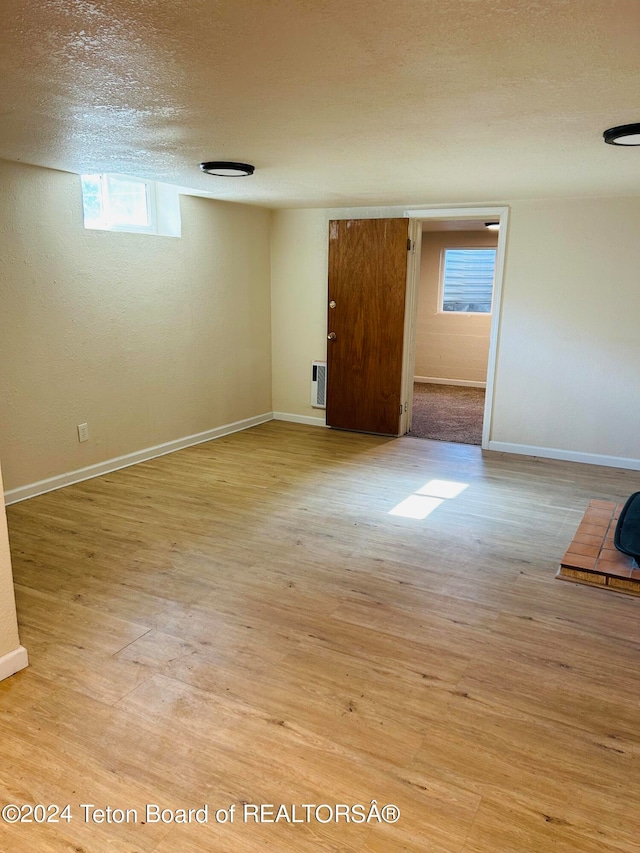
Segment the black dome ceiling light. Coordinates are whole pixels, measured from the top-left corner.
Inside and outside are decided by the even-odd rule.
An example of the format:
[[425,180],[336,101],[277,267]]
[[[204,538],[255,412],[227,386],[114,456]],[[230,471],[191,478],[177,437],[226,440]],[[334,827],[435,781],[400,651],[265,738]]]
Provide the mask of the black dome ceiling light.
[[234,177],[249,176],[253,174],[255,170],[254,166],[250,164],[230,161],[210,161],[200,163],[200,169],[204,172],[213,176],[230,177]]
[[634,123],[623,125],[610,128],[604,131],[603,136],[604,140],[607,144],[623,146],[640,146],[640,123]]

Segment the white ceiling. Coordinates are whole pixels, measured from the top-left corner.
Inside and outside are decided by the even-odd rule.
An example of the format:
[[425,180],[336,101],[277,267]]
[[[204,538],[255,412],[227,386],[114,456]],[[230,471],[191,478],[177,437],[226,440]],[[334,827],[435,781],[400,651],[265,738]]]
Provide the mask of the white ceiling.
[[[640,0],[183,0],[2,0],[0,43],[0,157],[70,171],[114,171],[154,178],[212,193],[217,197],[277,207],[465,203],[554,196],[640,194],[640,149],[605,146],[601,133],[609,126],[640,120]],[[197,163],[214,159],[243,160],[256,165],[254,177],[219,179],[200,174]]]

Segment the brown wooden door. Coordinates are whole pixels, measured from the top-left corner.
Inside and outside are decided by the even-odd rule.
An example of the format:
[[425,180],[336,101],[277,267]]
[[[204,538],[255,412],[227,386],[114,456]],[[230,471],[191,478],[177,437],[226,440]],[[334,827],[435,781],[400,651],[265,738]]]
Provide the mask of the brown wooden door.
[[407,265],[408,219],[372,219],[368,220],[335,220],[330,222],[329,239],[329,261],[327,371],[327,425],[338,428],[391,435],[399,435]]

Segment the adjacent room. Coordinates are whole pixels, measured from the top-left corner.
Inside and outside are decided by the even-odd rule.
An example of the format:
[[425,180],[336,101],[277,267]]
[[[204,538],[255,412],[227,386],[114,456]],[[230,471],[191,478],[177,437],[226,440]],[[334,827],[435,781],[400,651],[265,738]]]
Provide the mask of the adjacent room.
[[478,445],[482,444],[482,435],[492,316],[498,222],[433,220],[422,223],[420,282],[417,305],[415,359],[411,435],[416,437]]
[[[619,506],[640,487],[640,399],[637,388],[640,243],[640,126],[635,124],[640,10],[632,1],[526,4],[515,2],[322,2],[45,3],[31,7],[9,0],[0,35],[0,460],[5,508],[0,514],[0,848],[3,852],[366,853],[634,853],[640,831],[635,801],[640,795],[640,597],[556,578],[563,556],[576,541],[586,562],[597,545],[576,538],[589,507]],[[328,364],[327,387],[348,413],[390,411],[389,430],[338,429],[312,391],[313,363]],[[452,392],[472,423],[417,440],[421,385],[435,395]],[[378,236],[394,235],[394,287],[364,250],[343,251],[334,239],[375,223]],[[383,342],[376,356],[393,367],[381,381],[358,348],[370,339]],[[329,367],[341,352],[345,386],[337,389]],[[331,298],[330,275],[340,266],[343,300]],[[377,292],[375,312],[360,297],[365,279]]]

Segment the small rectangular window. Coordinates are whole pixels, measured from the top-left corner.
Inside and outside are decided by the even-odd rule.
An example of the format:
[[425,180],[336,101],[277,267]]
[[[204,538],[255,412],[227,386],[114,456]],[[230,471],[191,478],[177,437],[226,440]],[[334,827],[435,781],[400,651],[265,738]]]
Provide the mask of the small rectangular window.
[[110,174],[81,175],[85,228],[105,230],[121,230],[148,233],[156,233],[155,195],[153,182],[137,178]]
[[496,253],[495,248],[484,249],[476,248],[466,249],[444,249],[441,267],[441,297],[440,310],[444,312],[491,313]]
[[105,186],[108,193],[108,204],[112,225],[129,226],[148,228],[152,225],[151,198],[151,188],[149,182],[124,178],[114,175],[105,175]]

